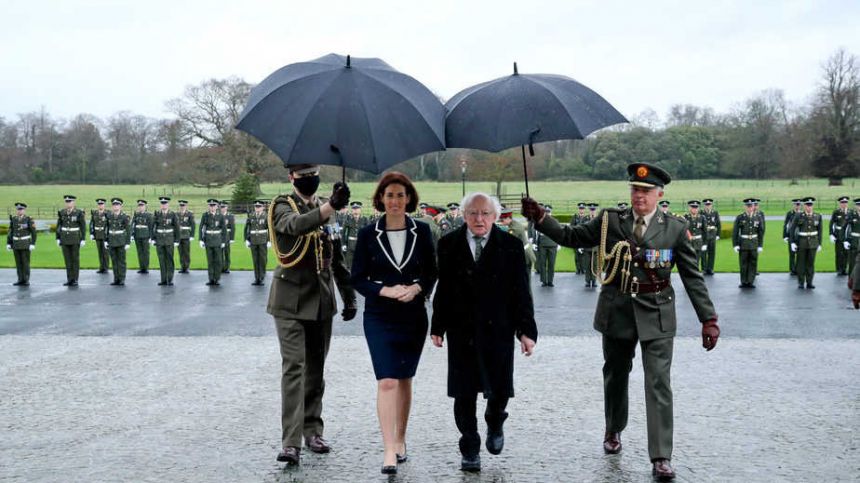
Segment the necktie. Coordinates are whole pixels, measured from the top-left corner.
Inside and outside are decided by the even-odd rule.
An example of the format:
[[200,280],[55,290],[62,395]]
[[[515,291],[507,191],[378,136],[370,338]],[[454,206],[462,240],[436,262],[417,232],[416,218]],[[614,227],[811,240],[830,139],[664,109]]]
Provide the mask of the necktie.
[[476,262],[479,260],[482,252],[482,243],[483,237],[479,236],[473,236],[473,238],[475,242],[475,247],[474,258]]
[[637,243],[641,244],[644,235],[645,227],[645,222],[644,217],[637,217],[636,222],[636,226],[634,230],[634,236]]

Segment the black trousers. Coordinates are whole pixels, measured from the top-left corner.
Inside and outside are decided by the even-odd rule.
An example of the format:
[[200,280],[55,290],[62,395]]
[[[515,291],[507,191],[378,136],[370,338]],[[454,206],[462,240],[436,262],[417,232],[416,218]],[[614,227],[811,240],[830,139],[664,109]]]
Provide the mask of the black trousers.
[[[480,450],[480,438],[477,428],[476,406],[477,392],[468,396],[456,397],[454,403],[454,413],[456,426],[461,433],[461,437],[459,441],[459,447],[462,455],[469,457],[477,456]],[[489,429],[500,429],[509,414],[505,410],[509,397],[489,397],[486,404],[485,419]]]
[[181,270],[188,271],[190,264],[190,239],[186,238],[179,241],[179,252],[180,266]]

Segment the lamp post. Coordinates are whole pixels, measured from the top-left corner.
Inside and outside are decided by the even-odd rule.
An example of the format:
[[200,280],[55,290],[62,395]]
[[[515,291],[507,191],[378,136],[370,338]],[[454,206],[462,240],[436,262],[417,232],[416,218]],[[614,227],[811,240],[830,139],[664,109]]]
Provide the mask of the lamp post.
[[461,162],[461,173],[462,193],[462,197],[465,197],[465,175],[467,163],[466,162],[464,158]]

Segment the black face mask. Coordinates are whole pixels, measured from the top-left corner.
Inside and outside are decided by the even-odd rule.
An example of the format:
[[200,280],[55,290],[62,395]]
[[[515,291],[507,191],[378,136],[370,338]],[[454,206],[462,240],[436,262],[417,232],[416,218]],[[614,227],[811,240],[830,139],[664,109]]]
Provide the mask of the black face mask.
[[319,175],[312,176],[306,176],[293,179],[293,185],[302,195],[310,197],[314,195],[319,187],[320,181]]

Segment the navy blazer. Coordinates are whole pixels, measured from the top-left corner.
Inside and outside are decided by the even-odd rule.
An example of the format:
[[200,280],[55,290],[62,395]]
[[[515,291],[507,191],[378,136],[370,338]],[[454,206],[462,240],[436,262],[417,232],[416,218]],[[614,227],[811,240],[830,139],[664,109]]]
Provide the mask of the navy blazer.
[[[351,281],[355,290],[365,297],[365,312],[374,312],[403,309],[408,306],[419,306],[423,309],[424,301],[430,297],[437,279],[437,269],[435,249],[429,225],[414,220],[407,216],[406,221],[406,240],[403,258],[400,263],[396,263],[388,238],[385,234],[385,216],[381,216],[377,221],[362,228],[358,233],[351,272]],[[417,283],[422,287],[422,293],[406,304],[378,295],[384,286],[409,285]]]

